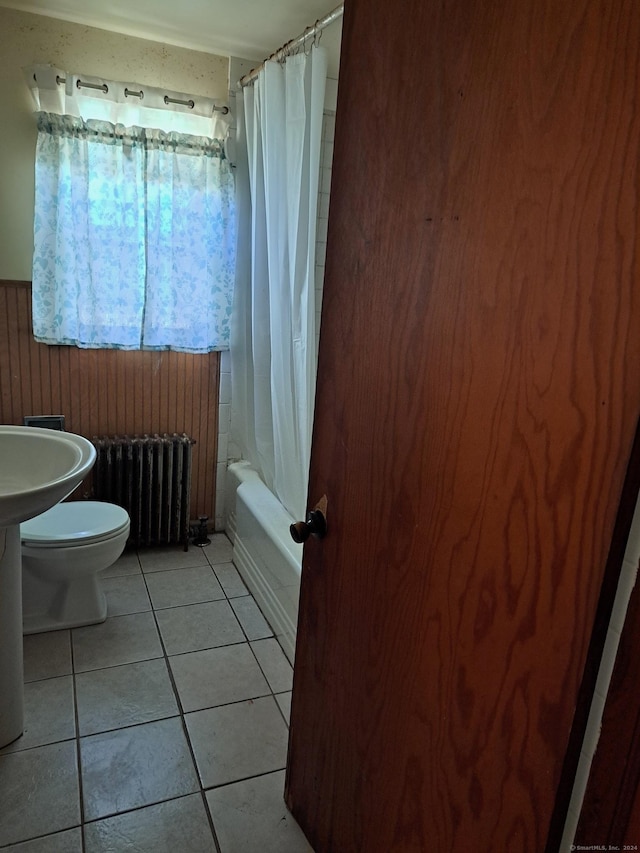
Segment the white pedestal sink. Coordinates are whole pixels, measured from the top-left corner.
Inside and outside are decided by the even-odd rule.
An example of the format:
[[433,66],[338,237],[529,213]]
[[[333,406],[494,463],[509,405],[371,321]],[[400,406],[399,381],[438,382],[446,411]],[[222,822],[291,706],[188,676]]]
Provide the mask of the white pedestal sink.
[[0,425],[0,748],[18,738],[23,731],[22,593],[20,523],[38,515],[67,497],[84,478],[95,462],[95,448],[88,440],[75,434],[39,428]]

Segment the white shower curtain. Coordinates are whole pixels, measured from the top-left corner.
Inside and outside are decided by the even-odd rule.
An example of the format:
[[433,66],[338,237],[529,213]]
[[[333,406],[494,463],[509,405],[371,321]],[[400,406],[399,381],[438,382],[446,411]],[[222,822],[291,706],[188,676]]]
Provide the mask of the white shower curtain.
[[310,53],[289,57],[284,65],[269,60],[254,85],[244,88],[244,127],[239,128],[237,165],[238,229],[237,273],[231,339],[233,419],[232,432],[244,455],[258,469],[266,483],[294,517],[303,518],[306,502],[316,375],[315,314],[315,244],[321,137],[326,76],[326,55],[324,49],[314,46]]

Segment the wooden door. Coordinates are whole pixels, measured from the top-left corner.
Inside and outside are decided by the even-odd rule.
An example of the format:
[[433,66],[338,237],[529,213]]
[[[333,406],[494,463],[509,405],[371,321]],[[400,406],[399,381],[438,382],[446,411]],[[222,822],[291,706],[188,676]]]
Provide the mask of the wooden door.
[[346,0],[310,491],[310,503],[327,494],[329,536],[305,544],[286,792],[287,802],[318,853],[389,853],[393,851],[540,851],[557,843],[551,824],[604,571],[640,405],[640,298],[638,208],[640,5],[634,0]]

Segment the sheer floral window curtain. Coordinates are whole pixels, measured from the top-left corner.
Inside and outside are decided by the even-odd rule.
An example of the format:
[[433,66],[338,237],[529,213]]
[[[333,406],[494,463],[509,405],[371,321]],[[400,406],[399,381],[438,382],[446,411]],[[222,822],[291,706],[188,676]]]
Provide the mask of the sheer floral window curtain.
[[201,353],[228,348],[235,265],[234,177],[221,139],[116,123],[74,115],[40,112],[38,116],[33,275],[33,319],[35,339],[48,344],[70,344],[85,348],[162,349]]

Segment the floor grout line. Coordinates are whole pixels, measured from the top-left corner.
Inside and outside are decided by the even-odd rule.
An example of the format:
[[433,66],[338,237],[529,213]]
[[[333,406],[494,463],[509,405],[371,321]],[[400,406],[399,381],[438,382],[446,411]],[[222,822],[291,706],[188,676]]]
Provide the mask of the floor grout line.
[[[163,652],[165,664],[176,701],[179,712],[183,734],[185,738],[199,785],[199,792],[216,850],[216,853],[222,853],[216,830],[207,799],[193,745],[186,722],[185,713],[168,655],[165,642],[156,614],[156,609],[153,603],[146,576],[143,570],[142,574],[143,579],[151,605],[155,623]],[[213,567],[210,566],[212,573],[219,583]],[[219,585],[227,601],[226,594],[220,583]]]
[[73,709],[74,715],[75,731],[76,756],[79,802],[80,829],[81,843],[81,850],[85,853],[85,835],[84,831],[85,819],[83,788],[81,742],[77,695],[75,659],[73,640],[73,629],[69,629],[70,659],[71,663],[72,677]]

